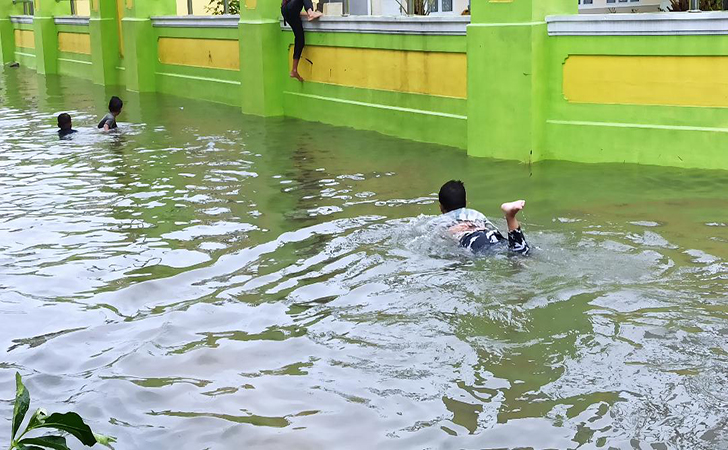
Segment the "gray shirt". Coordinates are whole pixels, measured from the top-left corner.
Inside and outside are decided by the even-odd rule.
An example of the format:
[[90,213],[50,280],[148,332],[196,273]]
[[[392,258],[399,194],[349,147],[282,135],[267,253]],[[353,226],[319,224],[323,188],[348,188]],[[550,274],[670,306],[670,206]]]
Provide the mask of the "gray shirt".
[[103,129],[105,125],[108,125],[109,129],[113,129],[117,128],[117,125],[116,120],[114,115],[110,113],[107,113],[102,119],[98,125],[98,129]]
[[459,240],[464,236],[475,231],[487,231],[496,230],[496,227],[481,213],[475,210],[466,208],[462,208],[447,213],[441,216],[444,223],[454,237]]

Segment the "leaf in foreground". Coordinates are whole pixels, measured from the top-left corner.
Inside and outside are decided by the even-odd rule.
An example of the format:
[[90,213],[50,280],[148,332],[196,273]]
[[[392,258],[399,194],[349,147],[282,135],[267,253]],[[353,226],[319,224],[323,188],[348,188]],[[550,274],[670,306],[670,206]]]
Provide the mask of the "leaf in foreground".
[[116,438],[109,436],[94,433],[95,438],[98,443],[109,448],[113,448],[110,444],[116,442]]
[[18,430],[29,408],[30,402],[30,394],[22,382],[22,376],[16,371],[16,394],[13,417],[12,424],[12,434],[11,439],[15,439]]
[[75,437],[86,446],[92,446],[98,442],[90,428],[77,413],[69,412],[64,414],[54,413],[47,417],[37,428],[51,428],[67,432]]
[[30,438],[22,439],[19,443],[19,445],[26,445],[31,446],[35,445],[55,450],[70,450],[66,443],[65,437],[61,436],[42,436],[44,437]]

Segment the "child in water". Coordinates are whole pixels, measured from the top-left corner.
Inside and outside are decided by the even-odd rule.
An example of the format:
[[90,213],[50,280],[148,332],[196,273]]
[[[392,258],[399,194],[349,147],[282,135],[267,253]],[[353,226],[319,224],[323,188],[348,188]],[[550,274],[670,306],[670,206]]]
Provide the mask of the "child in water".
[[57,119],[58,127],[59,129],[58,134],[60,138],[63,138],[77,132],[77,130],[72,129],[72,121],[71,116],[67,113],[61,113]]
[[107,131],[117,128],[116,117],[121,113],[123,106],[123,101],[118,97],[114,96],[110,99],[109,106],[109,113],[105,115],[99,123],[98,128]]
[[489,249],[496,245],[501,244],[507,241],[509,250],[526,256],[531,251],[516,217],[517,213],[523,209],[526,201],[522,200],[502,204],[500,209],[504,212],[508,228],[508,235],[507,240],[499,231],[484,215],[477,211],[466,208],[466,191],[463,181],[451,180],[443,185],[439,193],[440,212],[446,217],[448,231],[453,238],[457,239],[461,246],[475,253]]

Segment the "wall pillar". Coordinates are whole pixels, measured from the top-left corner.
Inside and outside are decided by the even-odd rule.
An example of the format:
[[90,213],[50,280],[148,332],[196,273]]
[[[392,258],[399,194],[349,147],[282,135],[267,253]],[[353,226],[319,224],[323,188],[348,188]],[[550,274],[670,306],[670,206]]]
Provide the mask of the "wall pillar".
[[91,44],[92,76],[92,80],[95,84],[104,85],[116,85],[120,82],[117,68],[121,64],[119,24],[117,8],[117,0],[94,0],[91,6],[91,15],[89,29]]
[[156,68],[158,59],[156,35],[152,26],[151,17],[155,16],[176,15],[176,0],[116,0],[124,2],[122,25],[126,86],[128,90],[140,92],[152,92],[156,90]]
[[468,155],[520,160],[525,163],[539,160],[545,122],[545,90],[544,65],[546,60],[547,32],[545,16],[555,14],[578,14],[578,3],[574,0],[479,0],[472,3],[472,20],[467,32],[468,70]]
[[15,57],[15,43],[14,28],[10,18],[10,14],[18,14],[22,12],[22,5],[20,10],[17,5],[13,5],[10,1],[5,1],[0,3],[0,66],[14,61]]
[[[58,73],[58,35],[55,23],[55,16],[70,15],[70,3],[60,3],[55,0],[38,0],[36,4],[35,14],[33,22],[35,38],[36,66],[37,72],[41,74],[54,74]],[[68,11],[63,8],[67,7]]]
[[239,25],[240,57],[241,69],[242,109],[243,113],[261,116],[283,116],[283,81],[286,74],[286,68],[285,61],[288,55],[281,46],[280,13],[280,0],[243,0],[241,4],[241,17]]

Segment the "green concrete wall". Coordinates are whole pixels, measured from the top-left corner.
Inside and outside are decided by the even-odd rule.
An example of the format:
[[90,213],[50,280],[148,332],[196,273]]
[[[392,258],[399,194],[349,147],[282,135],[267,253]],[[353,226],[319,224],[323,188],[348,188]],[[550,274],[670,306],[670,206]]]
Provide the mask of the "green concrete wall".
[[[20,12],[9,0],[0,0],[0,56],[4,64],[15,60],[44,74],[58,73],[86,79],[105,86],[123,85],[125,89],[144,92],[161,92],[238,106],[243,113],[264,116],[285,116],[374,131],[411,140],[446,145],[466,150],[469,155],[531,162],[556,159],[590,163],[623,162],[728,170],[728,156],[721,150],[728,140],[728,108],[571,103],[564,97],[564,62],[573,55],[728,56],[728,36],[602,36],[548,37],[546,15],[578,13],[575,0],[518,0],[511,2],[473,1],[472,22],[464,36],[307,32],[308,46],[367,50],[371,49],[461,54],[467,57],[467,98],[422,94],[404,89],[381,90],[318,82],[299,82],[288,77],[289,51],[294,35],[280,28],[278,0],[259,1],[253,10],[243,6],[238,28],[153,28],[150,16],[175,14],[175,0],[127,0],[118,8],[115,0],[98,0],[86,31],[91,35],[91,55],[58,52],[58,32],[72,30],[67,26],[56,26],[53,17],[67,14],[64,2],[41,0],[33,25],[11,24],[9,16]],[[238,41],[240,68],[235,70],[159,62],[159,38],[179,38]],[[16,28],[33,31],[37,49],[16,48],[13,33]]]
[[116,1],[100,0],[95,0],[91,13],[89,28],[89,32],[91,36],[91,54],[92,68],[91,79],[95,84],[104,85],[115,85],[124,84],[124,76],[120,68],[124,67],[120,50],[120,36],[118,11]]
[[15,41],[14,34],[15,30],[22,30],[29,31],[34,33],[34,28],[32,24],[26,24],[12,23],[12,28],[10,32],[12,39],[11,43],[7,46],[12,49],[12,55],[6,63],[17,62],[22,65],[36,70],[36,51],[35,49],[19,47],[15,45]]
[[[287,76],[289,47],[293,44],[293,33],[285,32],[277,53],[285,57],[282,63],[283,109],[286,116],[373,131],[417,141],[441,144],[465,149],[467,144],[467,99],[360,88],[318,83],[302,83]],[[466,40],[464,36],[389,35],[379,34],[322,33],[307,33],[306,38],[307,45],[351,48],[462,53],[466,53]]]
[[[211,68],[164,64],[157,59],[155,63],[155,75],[157,91],[170,94],[211,101],[236,106],[241,106],[241,90],[240,71],[227,70]],[[238,29],[212,28],[160,28],[154,28],[155,38],[155,44],[161,37],[223,40],[238,40]]]
[[[57,54],[58,59],[57,64],[58,74],[71,76],[88,80],[92,80],[93,76],[93,68],[92,55],[78,53],[64,52],[59,50]],[[90,31],[88,26],[66,25],[56,25],[56,31],[59,33],[63,32],[88,35]]]
[[[708,107],[590,104],[569,103],[563,95],[563,63],[569,55],[670,56],[728,56],[728,36],[580,36],[576,37],[555,37],[549,39],[544,87],[545,107],[543,115],[544,128],[543,143],[539,159],[564,160],[583,162],[621,162],[651,164],[682,167],[728,169],[728,109]],[[686,77],[684,89],[691,89],[690,79]],[[719,72],[715,77],[723,77]]]

